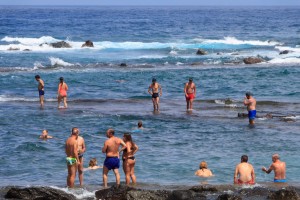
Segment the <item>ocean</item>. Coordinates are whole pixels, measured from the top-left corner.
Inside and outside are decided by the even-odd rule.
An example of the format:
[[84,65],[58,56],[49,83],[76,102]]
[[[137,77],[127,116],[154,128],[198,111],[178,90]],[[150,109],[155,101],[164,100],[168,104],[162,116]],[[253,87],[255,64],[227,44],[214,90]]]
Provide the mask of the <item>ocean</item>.
[[[106,138],[105,133],[108,128],[115,128],[116,136],[122,137],[124,132],[132,132],[132,137],[139,147],[136,157],[135,171],[139,185],[146,187],[170,185],[227,184],[232,184],[235,165],[239,163],[242,155],[247,154],[255,169],[257,186],[273,181],[273,174],[267,175],[261,171],[261,167],[271,165],[271,155],[278,152],[287,165],[287,179],[289,184],[299,185],[300,99],[300,7],[123,7],[92,7],[60,6],[36,7],[0,6],[0,148],[3,153],[0,159],[0,188],[15,185],[22,186],[45,185],[66,190],[66,169],[64,146],[72,127],[78,127],[85,141],[87,148],[84,158],[86,168],[91,158],[97,158],[99,164],[103,163],[106,156],[100,152]],[[102,170],[84,172],[84,181],[85,189],[76,193],[78,199],[93,195],[93,191],[102,188]],[[255,127],[248,127],[248,118],[238,118],[238,113],[246,113],[246,108],[242,102],[246,91],[251,91],[257,101],[257,117]],[[153,113],[151,97],[147,91],[153,77],[161,84],[163,91],[160,101],[160,113]],[[186,104],[183,91],[184,85],[192,76],[197,88],[197,95],[192,112],[186,112]],[[56,95],[59,79],[62,75],[69,87],[68,98],[68,109],[57,109]],[[209,167],[215,175],[212,179],[202,179],[193,175],[202,160],[207,161]],[[42,110],[39,105],[37,83],[34,77],[38,73],[45,82],[45,106]],[[243,59],[252,56],[263,58],[264,62],[248,65],[244,64]],[[48,44],[65,40],[72,48],[54,48]],[[54,139],[45,141],[38,139],[43,129],[47,129]],[[143,120],[145,129],[141,132],[136,131],[138,120]],[[80,47],[87,40],[93,41],[94,47]],[[207,55],[196,55],[197,49],[205,49]],[[110,171],[109,182],[115,182],[114,175]],[[125,179],[124,172],[120,169],[122,183]],[[269,113],[275,116],[270,119],[264,116]],[[288,54],[279,54],[287,49]],[[78,178],[75,185],[79,185]]]

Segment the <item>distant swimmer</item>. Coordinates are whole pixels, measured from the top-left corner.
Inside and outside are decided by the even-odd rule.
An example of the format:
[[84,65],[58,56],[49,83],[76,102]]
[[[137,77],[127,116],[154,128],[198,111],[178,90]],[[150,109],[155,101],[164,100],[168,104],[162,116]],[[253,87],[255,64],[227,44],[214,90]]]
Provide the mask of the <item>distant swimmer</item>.
[[138,124],[138,129],[144,129],[142,121],[139,121]]
[[78,149],[78,159],[79,157],[80,164],[78,164],[78,173],[80,185],[81,187],[83,184],[83,164],[84,160],[83,155],[85,153],[86,149],[85,141],[84,141],[83,137],[82,137],[78,135],[77,141]]
[[89,162],[89,167],[84,169],[85,170],[95,170],[101,168],[103,168],[103,166],[98,166],[97,163],[97,159],[96,158],[92,158]]
[[40,77],[39,75],[36,75],[35,78],[38,83],[38,88],[40,103],[41,107],[45,106],[44,105],[44,93],[45,95],[44,88],[44,82]]
[[59,78],[60,82],[58,86],[57,96],[58,100],[58,108],[60,108],[60,103],[63,99],[64,107],[65,108],[67,108],[67,95],[68,85],[64,82],[64,78],[62,77]]
[[274,154],[272,157],[272,161],[274,162],[270,165],[269,169],[267,169],[264,167],[262,167],[262,171],[266,172],[268,174],[272,171],[274,170],[274,182],[277,183],[282,183],[286,182],[286,163],[281,161],[280,162],[280,158],[279,154]]
[[193,108],[193,100],[195,99],[196,95],[196,86],[193,82],[193,79],[191,78],[189,78],[189,82],[186,83],[184,89],[184,91],[186,99],[187,106],[187,110],[192,110]]
[[162,88],[160,84],[158,83],[157,82],[155,78],[152,79],[152,85],[151,83],[148,89],[148,93],[153,96],[152,97],[153,107],[154,111],[159,111],[159,97],[162,96]]
[[41,139],[52,139],[53,137],[49,135],[48,134],[48,130],[44,129],[46,130],[43,130],[41,135],[38,137]]
[[138,150],[138,146],[134,143],[130,134],[128,133],[124,133],[123,140],[125,142],[126,146],[122,149],[123,151],[122,159],[123,161],[123,168],[125,175],[126,186],[127,185],[129,185],[130,181],[131,180],[134,185],[136,182],[136,177],[134,171],[134,167],[136,162],[135,155],[135,154]]
[[244,98],[244,105],[247,106],[249,122],[250,125],[254,125],[255,123],[254,121],[256,117],[256,100],[257,99],[253,98],[253,94],[249,92],[246,92],[246,96]]
[[213,176],[213,175],[210,169],[208,169],[208,167],[207,162],[203,161],[202,161],[199,166],[199,171],[198,169],[195,173],[196,176],[203,177],[209,177]]
[[115,133],[113,129],[109,129],[106,131],[106,135],[108,139],[106,140],[102,149],[102,152],[106,154],[106,158],[104,162],[103,171],[103,181],[104,187],[107,187],[108,178],[107,176],[109,171],[112,170],[113,170],[114,174],[115,174],[117,186],[121,185],[120,184],[120,177],[119,170],[118,170],[120,166],[119,153],[119,148],[121,144],[123,147],[126,146],[122,139],[119,138],[114,136],[114,132]]
[[247,185],[255,184],[255,175],[253,166],[251,164],[247,163],[248,161],[248,157],[247,155],[243,155],[241,158],[241,163],[237,165],[235,170],[234,177],[234,184],[249,184]]
[[73,130],[72,131],[71,135],[67,140],[65,146],[66,159],[68,171],[67,182],[67,186],[73,189],[76,176],[77,168],[79,167],[76,165],[80,165],[80,161],[78,155],[78,145],[77,140],[79,133],[79,129],[75,127],[71,129]]

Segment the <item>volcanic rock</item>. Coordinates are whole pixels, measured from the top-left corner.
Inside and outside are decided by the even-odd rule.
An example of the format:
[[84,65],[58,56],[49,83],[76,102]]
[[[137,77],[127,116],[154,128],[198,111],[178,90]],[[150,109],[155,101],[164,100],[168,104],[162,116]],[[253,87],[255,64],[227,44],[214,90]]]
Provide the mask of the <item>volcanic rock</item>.
[[80,47],[94,47],[93,42],[90,40],[89,40],[85,41],[85,43]]
[[256,57],[249,57],[242,60],[245,62],[243,63],[248,64],[253,64],[260,63],[264,61],[262,58]]

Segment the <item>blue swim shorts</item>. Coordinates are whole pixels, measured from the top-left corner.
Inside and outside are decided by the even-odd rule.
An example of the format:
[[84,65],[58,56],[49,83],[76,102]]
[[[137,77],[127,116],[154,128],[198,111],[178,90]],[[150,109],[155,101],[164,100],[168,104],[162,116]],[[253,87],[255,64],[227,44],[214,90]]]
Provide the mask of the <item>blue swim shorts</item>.
[[44,95],[44,90],[39,90],[39,94],[40,96]]
[[256,117],[256,110],[250,110],[252,111],[248,111],[248,116],[249,120],[254,120]]
[[286,179],[274,179],[274,183],[285,183],[286,181]]
[[104,162],[104,166],[108,168],[108,170],[114,169],[118,169],[120,166],[120,161],[118,157],[106,157],[105,161]]

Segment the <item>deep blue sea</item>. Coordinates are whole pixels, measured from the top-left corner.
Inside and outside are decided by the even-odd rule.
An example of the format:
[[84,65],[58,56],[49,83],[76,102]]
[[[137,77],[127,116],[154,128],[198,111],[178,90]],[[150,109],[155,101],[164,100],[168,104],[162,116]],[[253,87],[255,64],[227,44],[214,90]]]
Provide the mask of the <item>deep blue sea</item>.
[[[273,181],[273,173],[269,175],[261,172],[261,166],[270,166],[272,153],[279,153],[287,165],[287,179],[290,184],[300,184],[300,158],[299,154],[300,130],[300,7],[36,7],[0,6],[0,149],[2,153],[0,160],[0,187],[12,185],[26,186],[31,185],[47,185],[65,189],[67,170],[65,160],[64,144],[70,133],[72,127],[78,127],[87,144],[87,151],[84,156],[86,168],[90,158],[97,157],[99,164],[103,163],[106,156],[100,152],[105,140],[105,131],[109,128],[115,128],[117,137],[122,137],[124,132],[132,132],[133,138],[140,148],[136,155],[136,173],[138,184],[148,187],[166,185],[196,185],[205,183],[214,184],[232,184],[235,165],[239,163],[242,155],[247,154],[255,169],[258,186]],[[246,109],[242,102],[246,91],[251,91],[257,100],[257,115],[262,118],[257,118],[255,128],[248,127],[248,119],[237,117],[239,113],[246,113]],[[77,193],[77,197],[93,196],[93,191],[102,187],[102,170],[84,172],[84,182],[86,190]],[[160,113],[153,113],[151,98],[147,91],[153,77],[162,85],[163,91]],[[187,113],[183,88],[189,77],[193,77],[197,88],[197,96],[192,113]],[[57,109],[56,97],[58,80],[62,75],[69,87],[68,110]],[[202,160],[206,161],[215,175],[212,179],[203,179],[193,176]],[[34,77],[38,73],[45,82],[45,107],[41,110],[38,101],[37,83]],[[266,60],[260,64],[247,65],[243,63],[243,59],[252,56],[257,56]],[[53,48],[48,44],[59,41],[66,41],[72,48]],[[55,138],[47,141],[37,139],[44,128]],[[94,42],[94,48],[80,47],[87,39]],[[145,131],[135,132],[139,120],[143,120]],[[206,50],[208,55],[195,55],[199,48]],[[262,117],[270,112],[275,117],[271,119]],[[110,172],[109,181],[114,182],[114,173]],[[121,169],[121,181],[126,179]],[[279,53],[288,49],[288,55]],[[119,66],[122,62],[127,66]]]

